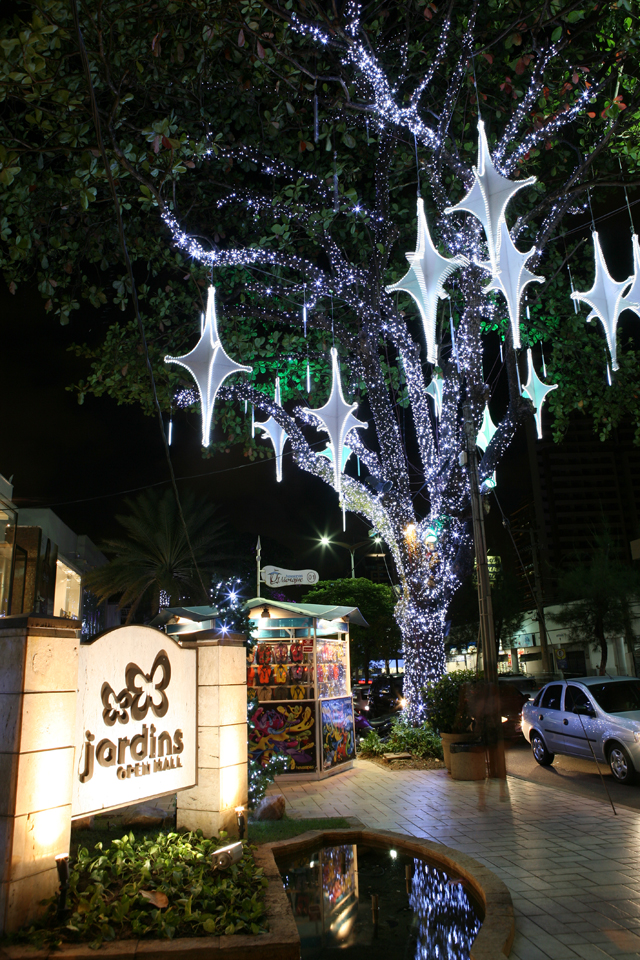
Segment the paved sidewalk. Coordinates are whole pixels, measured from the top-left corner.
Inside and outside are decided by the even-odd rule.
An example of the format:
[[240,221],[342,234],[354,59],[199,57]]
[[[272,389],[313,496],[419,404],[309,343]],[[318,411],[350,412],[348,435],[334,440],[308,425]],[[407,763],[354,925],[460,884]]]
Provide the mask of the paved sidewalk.
[[479,783],[453,781],[445,771],[391,771],[367,761],[356,761],[354,768],[321,782],[291,783],[279,778],[278,787],[286,797],[288,814],[294,818],[356,816],[368,827],[392,830],[439,841],[471,855],[494,871],[511,890],[516,916],[516,936],[510,957],[516,960],[609,960],[637,960],[640,956],[640,813],[620,806],[616,818],[608,804],[582,798],[563,791],[511,778],[504,784],[493,781]]

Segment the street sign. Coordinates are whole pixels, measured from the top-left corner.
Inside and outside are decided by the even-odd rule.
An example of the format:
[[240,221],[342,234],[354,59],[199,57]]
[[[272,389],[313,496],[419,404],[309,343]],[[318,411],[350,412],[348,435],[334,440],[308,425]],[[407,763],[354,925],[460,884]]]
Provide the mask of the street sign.
[[269,587],[298,585],[299,586],[311,586],[316,584],[319,580],[319,575],[316,571],[308,569],[297,571],[289,570],[271,565],[262,568],[261,573],[261,578]]

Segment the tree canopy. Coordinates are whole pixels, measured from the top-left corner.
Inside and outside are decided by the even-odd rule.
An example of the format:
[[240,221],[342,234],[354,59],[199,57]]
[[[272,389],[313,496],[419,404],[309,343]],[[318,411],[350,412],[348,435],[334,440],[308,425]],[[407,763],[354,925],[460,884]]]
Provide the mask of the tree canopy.
[[367,578],[360,577],[321,581],[311,590],[305,594],[302,602],[357,606],[369,625],[366,629],[353,623],[350,627],[351,653],[351,669],[362,669],[368,678],[369,663],[375,660],[388,660],[398,658],[401,645],[401,638],[397,623],[394,617],[394,609],[397,598],[391,585],[375,583]]
[[[161,363],[162,356],[186,351],[197,329],[208,270],[175,248],[158,212],[165,209],[188,221],[211,249],[224,249],[232,241],[317,253],[318,231],[330,230],[335,243],[349,248],[356,262],[369,261],[372,225],[365,216],[340,217],[326,208],[301,232],[295,206],[310,191],[303,179],[283,186],[260,175],[252,150],[301,167],[330,185],[337,173],[339,201],[367,202],[375,188],[375,169],[368,160],[376,133],[367,121],[359,83],[329,48],[319,51],[290,27],[297,4],[272,5],[254,0],[156,4],[107,0],[95,8],[81,3],[79,12],[110,163],[120,193],[149,346],[164,407],[168,410],[185,379]],[[99,156],[70,4],[57,0],[17,0],[15,15],[1,19],[0,264],[10,289],[36,283],[52,316],[78,327],[77,352],[87,359],[87,376],[73,386],[80,401],[89,392],[150,409],[151,399],[103,165]],[[528,107],[532,127],[546,125],[594,84],[598,94],[571,136],[553,138],[521,155],[516,173],[539,178],[530,200],[518,200],[522,223],[540,221],[576,165],[571,188],[584,223],[588,187],[596,210],[606,188],[639,184],[638,19],[630,0],[607,3],[543,2],[523,8],[516,0],[453,3],[453,28],[461,44],[471,15],[477,16],[474,52],[448,130],[449,150],[466,162],[475,162],[477,94],[490,139],[502,132],[524,100],[542,43],[553,40],[560,56],[546,68],[543,94]],[[586,326],[569,301],[569,264],[576,289],[588,289],[594,269],[582,236],[565,230],[545,249],[546,286],[532,294],[525,343],[544,343],[549,377],[561,386],[549,399],[557,439],[564,434],[573,412],[592,416],[596,432],[604,438],[624,418],[640,425],[638,361],[633,343],[621,351],[621,368],[611,388],[606,383],[604,340],[599,325]],[[233,356],[254,366],[256,381],[269,383],[279,371],[285,399],[304,393],[302,359],[309,355],[314,385],[324,389],[331,320],[306,343],[255,302],[250,286],[257,272],[228,268],[217,275],[225,345]],[[406,0],[398,4],[374,3],[367,7],[364,25],[372,43],[385,48],[391,76],[407,90],[425,62],[434,61],[441,38],[444,6]],[[370,268],[394,281],[404,271],[402,251],[413,246],[416,163],[413,143],[407,137],[386,160],[393,168],[387,235],[378,240]],[[247,420],[228,403],[215,410],[220,429],[211,451],[240,440],[248,457],[268,450],[252,441]],[[298,12],[344,37],[346,9],[308,2]],[[257,181],[271,193],[271,208],[253,216],[235,202]],[[436,64],[436,82],[425,92],[427,113],[438,118],[447,92],[447,70]],[[385,371],[401,407],[407,403],[403,371],[391,361]],[[274,286],[274,307],[301,308],[286,297],[286,285]],[[497,317],[486,325],[504,335],[507,321]],[[626,345],[633,326],[623,321],[621,338]],[[425,157],[418,157],[424,179],[428,172]],[[229,156],[236,147],[244,148],[244,158]],[[317,137],[314,133],[314,95],[317,99]]]

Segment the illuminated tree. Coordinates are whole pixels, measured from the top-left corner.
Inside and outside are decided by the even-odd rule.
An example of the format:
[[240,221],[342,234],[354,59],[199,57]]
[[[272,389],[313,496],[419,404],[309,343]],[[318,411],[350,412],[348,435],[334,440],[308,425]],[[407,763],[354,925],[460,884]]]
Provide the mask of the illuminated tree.
[[[267,276],[248,285],[254,316],[279,308],[276,321],[306,331],[331,331],[334,344],[332,389],[329,403],[318,413],[307,407],[290,412],[249,381],[220,386],[220,398],[247,400],[287,433],[297,465],[334,486],[342,509],[360,514],[380,533],[391,551],[403,589],[395,611],[404,637],[405,690],[413,717],[421,715],[421,689],[445,671],[443,628],[450,601],[468,570],[472,555],[468,474],[460,455],[465,448],[464,401],[469,403],[475,432],[483,449],[479,481],[487,486],[520,425],[535,410],[541,430],[541,406],[548,388],[539,379],[529,350],[529,376],[522,390],[516,350],[521,347],[521,312],[528,284],[545,282],[534,272],[562,217],[575,209],[596,155],[611,141],[618,121],[613,119],[587,157],[580,154],[561,187],[550,195],[531,177],[520,176],[528,158],[541,149],[555,149],[611,85],[611,62],[602,54],[599,73],[571,61],[571,43],[541,18],[531,30],[532,52],[525,57],[531,74],[518,104],[503,120],[491,151],[482,118],[477,119],[477,152],[458,141],[456,106],[476,66],[476,5],[466,4],[463,28],[453,8],[440,23],[439,42],[419,77],[408,66],[410,39],[399,49],[406,62],[385,69],[385,51],[375,49],[356,5],[350,5],[342,28],[279,10],[293,32],[332,53],[350,94],[342,112],[366,130],[371,147],[374,187],[368,198],[356,189],[341,191],[337,169],[329,185],[318,175],[243,146],[215,148],[217,159],[251,163],[258,183],[226,194],[221,204],[241,206],[253,219],[258,237],[260,218],[273,215],[282,224],[273,243],[241,244],[209,251],[166,206],[163,215],[178,246],[216,271],[260,268]],[[391,285],[389,254],[398,237],[391,198],[397,172],[394,156],[405,138],[413,140],[431,211],[427,217],[418,179],[417,244],[405,276]],[[501,326],[509,399],[495,428],[488,413],[489,390],[483,370],[483,334],[505,313],[510,321]],[[342,216],[368,239],[368,261],[359,263],[333,235],[333,222]],[[539,115],[553,69],[572,75],[571,91],[562,107]],[[338,355],[351,390],[360,393],[359,421],[369,422],[366,434],[342,397]],[[301,425],[314,426],[330,435],[331,463],[314,448]],[[368,470],[366,481],[341,470],[343,443]],[[401,421],[389,366],[397,369],[403,399],[411,414],[411,428]],[[298,252],[276,241],[283,229],[308,241]],[[438,325],[439,299],[452,300],[450,324]],[[340,318],[317,306],[340,304]],[[412,301],[417,305],[421,323],[413,319]],[[514,245],[528,237],[525,253]]]
[[[541,407],[539,341],[547,342],[550,380],[561,384],[548,401],[560,424],[586,377],[599,399],[606,395],[604,337],[573,312],[563,268],[573,252],[554,242],[563,216],[586,209],[588,187],[622,183],[616,150],[628,169],[638,162],[634,137],[620,138],[638,114],[634,20],[626,2],[602,5],[542,4],[527,12],[507,0],[454,1],[445,9],[411,2],[331,10],[321,3],[265,3],[168,5],[163,22],[113,0],[83,20],[106,143],[130,225],[129,246],[140,281],[144,325],[154,332],[150,356],[189,357],[203,310],[212,354],[252,369],[199,387],[206,421],[213,404],[214,450],[241,440],[250,456],[267,445],[254,443],[239,400],[267,419],[277,455],[284,430],[296,465],[335,488],[341,509],[360,514],[387,541],[403,588],[396,612],[404,640],[407,693],[413,718],[422,713],[421,689],[444,671],[443,629],[449,603],[472,565],[468,472],[458,459],[465,443],[462,407],[468,401],[482,456],[479,480],[487,485],[516,432],[534,410],[522,392],[517,350],[537,348],[521,366],[525,392]],[[41,0],[42,23],[6,42],[13,73],[5,81],[20,134],[2,160],[8,193],[5,276],[22,278],[38,258],[43,293],[66,320],[77,306],[70,284],[98,306],[109,299],[125,311],[131,294],[111,237],[104,175],[90,133],[82,76],[74,72],[73,31],[63,4]],[[148,402],[142,357],[133,324],[112,322],[100,347],[78,347],[94,367],[77,392],[111,393],[123,402]],[[613,392],[619,409],[633,409],[638,377],[634,352],[619,349]],[[160,379],[160,396],[193,404],[200,400],[184,367],[171,365]],[[218,312],[180,290],[181,277],[217,285]],[[503,398],[488,386],[493,361],[502,372]],[[589,288],[590,269],[571,261],[582,291]],[[37,246],[49,232],[56,234],[43,260]],[[111,280],[92,283],[87,261]],[[485,365],[485,335],[491,333],[490,355]],[[62,252],[75,243],[71,266]],[[55,123],[65,126],[58,144]]]

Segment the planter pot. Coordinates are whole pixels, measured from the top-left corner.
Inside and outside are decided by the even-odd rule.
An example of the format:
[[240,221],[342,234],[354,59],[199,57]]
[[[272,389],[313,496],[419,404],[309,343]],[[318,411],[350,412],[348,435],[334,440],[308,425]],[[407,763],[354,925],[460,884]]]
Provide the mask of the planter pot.
[[461,780],[483,780],[486,776],[486,753],[485,748],[482,744],[454,743],[450,752],[451,760],[451,772],[452,779]]
[[442,741],[444,760],[448,772],[451,773],[451,767],[450,744],[468,741],[470,736],[468,732],[466,733],[439,733]]

